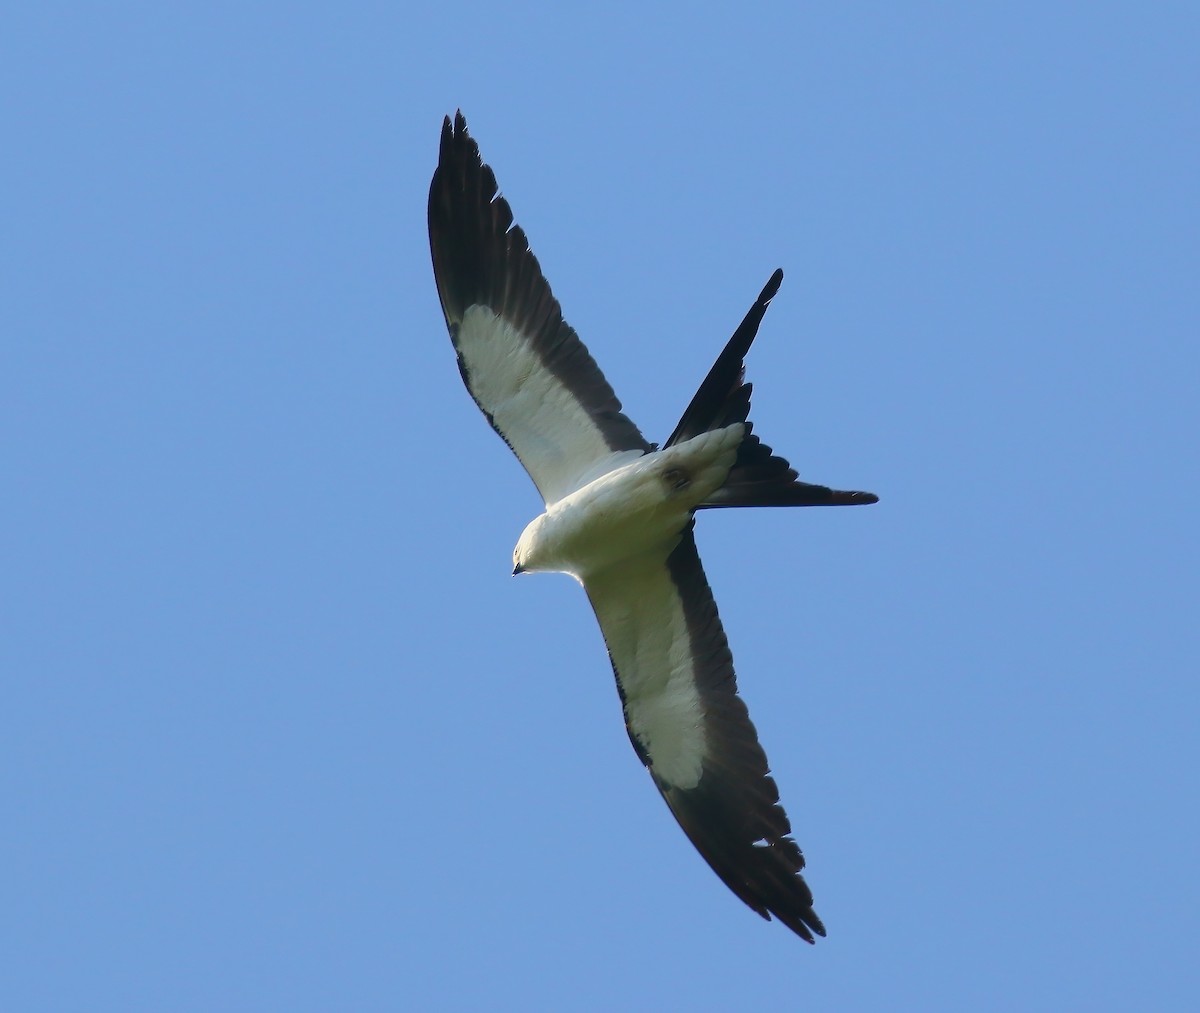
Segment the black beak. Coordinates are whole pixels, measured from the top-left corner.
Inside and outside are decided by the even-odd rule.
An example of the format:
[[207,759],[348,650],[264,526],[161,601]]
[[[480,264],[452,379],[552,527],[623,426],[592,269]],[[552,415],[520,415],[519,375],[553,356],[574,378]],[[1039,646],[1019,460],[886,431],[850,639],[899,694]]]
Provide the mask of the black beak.
[[514,576],[525,572],[524,568],[520,564],[516,564],[512,572]]

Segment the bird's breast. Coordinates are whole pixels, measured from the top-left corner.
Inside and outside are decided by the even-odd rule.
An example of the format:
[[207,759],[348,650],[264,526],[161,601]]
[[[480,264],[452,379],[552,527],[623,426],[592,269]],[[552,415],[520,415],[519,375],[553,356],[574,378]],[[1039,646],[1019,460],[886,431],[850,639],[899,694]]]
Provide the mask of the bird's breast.
[[532,556],[539,561],[539,568],[569,572],[580,579],[633,557],[651,553],[667,555],[674,549],[697,504],[719,487],[734,462],[743,427],[739,425],[704,435],[664,451],[648,454],[627,465],[606,473],[550,507],[531,527]]

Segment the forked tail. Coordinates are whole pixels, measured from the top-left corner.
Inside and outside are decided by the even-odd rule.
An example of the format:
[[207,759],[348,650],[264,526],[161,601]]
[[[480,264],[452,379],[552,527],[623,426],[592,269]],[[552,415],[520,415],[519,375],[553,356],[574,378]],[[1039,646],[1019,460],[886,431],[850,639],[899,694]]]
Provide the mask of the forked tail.
[[783,276],[783,271],[777,268],[712,367],[664,446],[669,447],[703,433],[739,422],[746,422],[746,434],[725,483],[698,509],[752,506],[799,506],[872,504],[879,498],[873,493],[835,490],[825,486],[799,481],[797,471],[753,434],[749,416],[752,385],[744,381],[744,359],[756,335],[768,305],[779,289]]

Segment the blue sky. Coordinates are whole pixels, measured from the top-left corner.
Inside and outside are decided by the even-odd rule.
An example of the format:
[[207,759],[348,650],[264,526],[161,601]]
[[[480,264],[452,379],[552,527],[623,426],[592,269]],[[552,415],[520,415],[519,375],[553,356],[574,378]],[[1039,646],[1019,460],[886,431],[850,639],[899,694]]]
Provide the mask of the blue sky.
[[[2,16],[0,340],[0,678],[0,900],[6,1010],[730,1009],[782,1004],[839,1010],[1192,1009],[1197,999],[1197,448],[1200,22],[1193,4],[767,5],[707,12],[690,5],[349,5],[24,4]],[[748,701],[792,819],[829,938],[811,948],[742,907],[693,853],[629,748],[601,639],[582,593],[567,577],[509,577],[511,545],[540,505],[530,482],[461,389],[430,271],[424,208],[442,116],[461,106],[571,320],[648,437],[661,440],[774,267],[787,273],[749,360],[757,430],[809,479],[881,494],[871,509],[704,515],[697,533]]]

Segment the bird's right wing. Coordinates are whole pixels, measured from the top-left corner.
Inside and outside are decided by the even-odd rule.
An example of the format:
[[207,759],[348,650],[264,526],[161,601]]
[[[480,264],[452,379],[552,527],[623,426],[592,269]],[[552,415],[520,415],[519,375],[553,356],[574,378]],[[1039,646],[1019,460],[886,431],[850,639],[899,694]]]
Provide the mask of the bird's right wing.
[[812,894],[800,873],[804,863],[755,730],[737,688],[731,653],[689,528],[667,558],[639,557],[587,578],[584,584],[604,635],[615,674],[631,742],[687,836],[716,873],[739,898],[765,918],[776,917],[808,942],[826,932],[813,907]]

